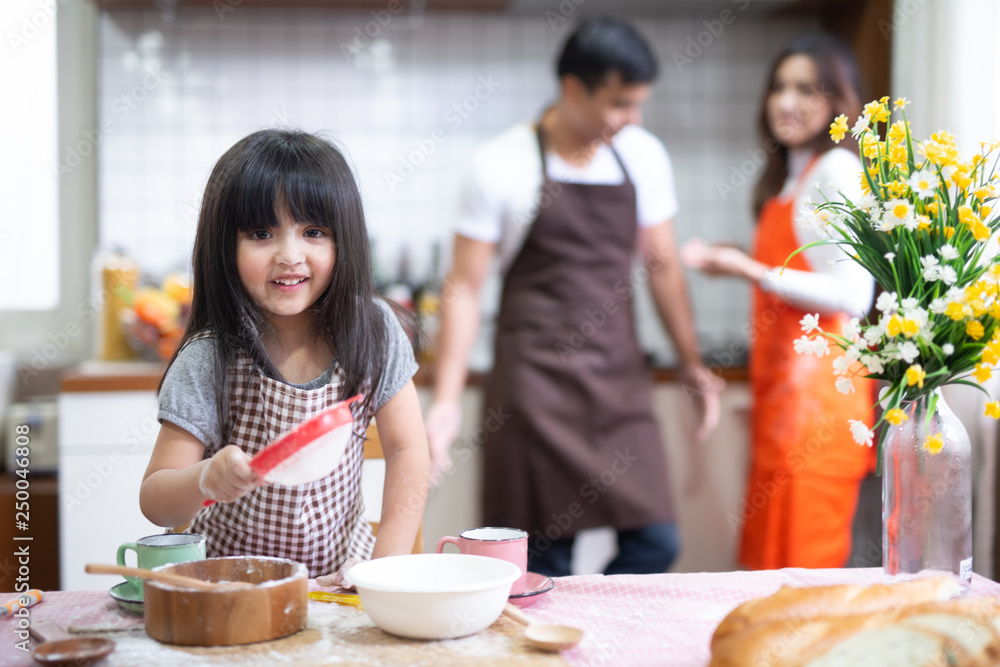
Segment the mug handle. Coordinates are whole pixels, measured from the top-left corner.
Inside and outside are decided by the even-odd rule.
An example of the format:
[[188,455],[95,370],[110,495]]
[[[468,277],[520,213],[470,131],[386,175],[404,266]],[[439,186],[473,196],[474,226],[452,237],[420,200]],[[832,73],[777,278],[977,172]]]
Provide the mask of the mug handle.
[[452,536],[445,536],[440,539],[437,545],[436,550],[437,553],[443,553],[443,549],[446,544],[452,544],[459,548],[461,552],[461,547],[459,543],[459,538]]
[[[136,553],[138,559],[137,545],[134,543],[124,543],[118,548],[117,555],[117,564],[120,566],[126,566],[125,559],[125,552],[130,549]],[[135,577],[123,575],[125,579],[129,581],[134,587],[140,591],[142,591],[143,587],[141,579]]]

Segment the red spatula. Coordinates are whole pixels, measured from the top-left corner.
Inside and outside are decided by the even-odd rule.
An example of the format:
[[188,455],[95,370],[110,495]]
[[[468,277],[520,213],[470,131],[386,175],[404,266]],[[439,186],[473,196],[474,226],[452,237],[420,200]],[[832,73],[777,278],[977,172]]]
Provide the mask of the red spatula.
[[[350,409],[352,403],[361,399],[363,394],[338,402],[279,436],[254,456],[248,464],[265,482],[283,485],[299,485],[315,481],[327,476],[337,467],[353,432],[353,415]],[[209,507],[216,501],[208,500],[202,504]]]

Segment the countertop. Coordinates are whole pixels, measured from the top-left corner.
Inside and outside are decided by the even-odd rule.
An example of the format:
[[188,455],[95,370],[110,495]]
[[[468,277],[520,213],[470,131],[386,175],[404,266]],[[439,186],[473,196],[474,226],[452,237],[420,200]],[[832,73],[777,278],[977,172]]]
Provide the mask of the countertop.
[[[130,361],[126,362],[93,360],[84,362],[69,368],[61,377],[60,391],[65,392],[156,391],[166,365],[157,363]],[[744,366],[715,367],[711,369],[728,382],[744,382],[748,380],[748,369]],[[433,382],[434,368],[432,363],[424,363],[414,378],[415,385],[428,388]],[[661,383],[677,382],[678,373],[677,368],[653,368],[654,382]],[[470,373],[468,382],[469,386],[481,385],[485,376],[481,373]]]

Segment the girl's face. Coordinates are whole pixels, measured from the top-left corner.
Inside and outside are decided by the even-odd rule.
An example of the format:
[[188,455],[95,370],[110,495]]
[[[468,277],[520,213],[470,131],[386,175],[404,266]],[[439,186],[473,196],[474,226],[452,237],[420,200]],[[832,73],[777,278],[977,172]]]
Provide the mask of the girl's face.
[[272,324],[277,325],[286,318],[301,316],[317,301],[331,283],[336,254],[332,237],[324,227],[307,223],[296,223],[285,210],[278,215],[279,226],[264,228],[240,234],[237,241],[236,256],[237,267],[242,286],[250,297],[261,309]]
[[807,145],[828,128],[833,116],[833,110],[829,96],[824,94],[820,86],[818,70],[812,58],[803,54],[794,54],[784,59],[779,65],[775,73],[772,86],[767,98],[766,109],[768,124],[776,140],[786,148],[795,148]]

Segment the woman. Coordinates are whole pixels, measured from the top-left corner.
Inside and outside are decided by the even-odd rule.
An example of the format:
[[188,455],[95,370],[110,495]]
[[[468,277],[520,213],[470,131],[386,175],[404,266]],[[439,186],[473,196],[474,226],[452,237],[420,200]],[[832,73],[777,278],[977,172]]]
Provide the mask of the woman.
[[793,251],[821,237],[793,221],[810,202],[836,197],[838,190],[853,199],[860,197],[860,165],[855,145],[836,147],[827,134],[831,123],[841,113],[852,119],[861,114],[858,67],[847,46],[831,36],[819,34],[800,38],[778,56],[770,74],[759,121],[765,147],[773,149],[755,189],[753,204],[758,221],[752,256],[732,247],[710,247],[696,240],[684,246],[684,261],[709,275],[735,276],[753,283],[750,377],[754,399],[751,468],[744,507],[740,561],[751,570],[790,567],[843,567],[849,555],[851,526],[860,482],[869,468],[871,451],[854,443],[846,420],[869,414],[872,382],[857,376],[845,394],[837,391],[830,358],[796,354],[792,341],[804,334],[799,322],[807,314],[818,314],[821,328],[839,334],[852,317],[862,317],[870,306],[874,287],[872,278],[833,244],[810,248],[785,262]]

